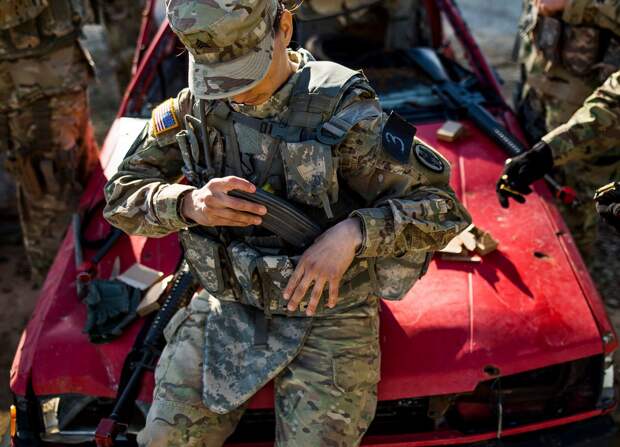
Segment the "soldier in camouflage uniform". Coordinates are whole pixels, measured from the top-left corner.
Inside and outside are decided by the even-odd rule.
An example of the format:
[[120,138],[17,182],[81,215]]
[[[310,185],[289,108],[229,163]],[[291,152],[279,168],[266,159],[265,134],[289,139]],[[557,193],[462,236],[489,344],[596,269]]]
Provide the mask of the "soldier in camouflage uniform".
[[[509,197],[523,203],[522,195],[531,192],[529,185],[551,171],[554,166],[563,166],[574,160],[604,160],[609,156],[613,161],[620,139],[620,70],[614,74],[586,100],[583,105],[567,122],[548,133],[529,152],[508,161],[498,184],[498,193],[502,205],[507,206]],[[617,273],[620,267],[620,246],[608,240],[600,240],[594,245],[596,256],[590,263],[598,286],[609,304],[617,304]],[[616,207],[614,192],[610,191],[606,197],[600,196],[598,207],[603,217],[613,225],[619,225],[618,217],[613,214]],[[611,177],[600,179],[606,182],[620,178],[620,170],[611,170]],[[596,216],[596,209],[592,201],[582,204]],[[611,166],[619,167],[617,163]],[[615,237],[608,235],[607,239]]]
[[[614,72],[620,68],[620,0],[524,0],[524,11],[520,27],[521,43],[519,57],[522,69],[524,85],[516,101],[521,121],[531,144],[540,141],[544,135],[567,122],[593,92],[598,87]],[[586,162],[580,152],[587,150],[584,146],[571,150],[563,149],[563,154],[554,158],[565,183],[573,188],[583,197],[592,197],[597,187],[616,178],[620,169],[620,147],[611,147],[607,141],[602,145],[606,151],[604,155],[588,157]],[[598,255],[592,251],[597,237],[597,217],[592,203],[588,202],[577,208],[562,206],[564,216],[586,260],[590,261]]]
[[92,14],[85,3],[66,0],[5,0],[0,3],[0,152],[8,152],[7,169],[16,177],[19,209],[25,246],[35,280],[42,280],[55,255],[59,244],[64,236],[71,214],[75,209],[86,177],[97,161],[97,151],[90,124],[86,87],[92,73],[89,62],[77,39],[81,25]]
[[[508,204],[507,198],[523,201],[522,195],[531,193],[529,185],[551,171],[554,166],[562,166],[574,160],[587,160],[615,153],[620,139],[620,70],[609,77],[605,83],[592,94],[567,122],[548,133],[529,151],[508,161],[503,173],[507,177],[502,177],[498,185],[498,191],[503,206]],[[620,179],[620,172],[614,170],[612,175],[604,180]]]
[[[349,52],[354,53],[362,44],[366,50],[399,49],[417,46],[430,46],[432,41],[430,26],[423,0],[304,0],[296,12],[298,21],[297,38],[301,45],[308,48],[314,55],[323,59],[330,59],[330,47],[335,47],[335,52],[345,54]],[[351,44],[348,48],[343,42]]]
[[[177,313],[166,329],[167,344],[156,369],[154,400],[137,443],[143,446],[220,446],[235,429],[250,398],[271,380],[275,382],[276,445],[281,446],[358,446],[375,414],[380,361],[378,326],[379,296],[399,300],[425,271],[432,254],[466,227],[471,219],[448,185],[451,167],[442,156],[416,138],[407,123],[386,119],[364,75],[331,62],[316,62],[306,50],[292,51],[287,48],[293,32],[291,13],[278,0],[167,0],[169,23],[190,51],[189,88],[154,109],[153,118],[106,187],[106,219],[127,232],[156,238],[178,231],[189,265],[203,287],[187,308]],[[305,250],[291,246],[260,226],[267,208],[228,194],[235,190],[253,194],[257,187],[289,201],[323,227],[324,233]],[[178,182],[184,176],[190,184]]]

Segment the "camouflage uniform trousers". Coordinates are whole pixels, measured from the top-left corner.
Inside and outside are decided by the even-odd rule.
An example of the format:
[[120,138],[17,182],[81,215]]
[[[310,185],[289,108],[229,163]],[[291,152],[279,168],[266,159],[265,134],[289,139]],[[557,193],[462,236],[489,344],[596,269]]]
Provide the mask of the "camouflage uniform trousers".
[[[336,447],[351,447],[359,444],[373,418],[376,408],[380,361],[378,330],[378,311],[372,316],[346,318],[317,318],[299,354],[275,379],[276,446],[294,446],[329,445]],[[178,446],[221,446],[234,431],[245,410],[245,405],[224,415],[211,412],[202,403],[202,359],[204,348],[204,299],[196,295],[188,308],[179,312],[166,329],[166,337],[169,341],[158,363],[155,375],[156,384],[153,403],[147,417],[146,426],[138,435],[138,445],[151,447]]]
[[106,23],[106,27],[110,50],[110,54],[116,55],[108,63],[113,64],[121,92],[124,90],[131,80],[131,71],[136,45],[142,22],[144,7],[147,0],[135,0],[131,1],[119,0],[107,0],[102,6]]
[[40,58],[0,62],[0,152],[8,152],[7,169],[14,177],[17,185],[18,205],[25,247],[35,281],[42,281],[56,254],[59,245],[64,237],[71,215],[75,210],[87,176],[97,162],[97,148],[90,123],[86,82],[89,78],[89,69],[79,48],[67,47]]

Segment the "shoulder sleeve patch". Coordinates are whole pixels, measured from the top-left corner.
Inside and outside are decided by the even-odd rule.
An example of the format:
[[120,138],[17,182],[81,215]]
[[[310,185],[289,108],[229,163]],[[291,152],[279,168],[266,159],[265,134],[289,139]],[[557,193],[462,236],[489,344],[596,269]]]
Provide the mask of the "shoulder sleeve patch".
[[392,111],[383,129],[382,138],[382,144],[384,152],[388,154],[393,159],[402,164],[407,164],[410,162],[411,154],[417,129],[395,112]]
[[155,108],[152,113],[152,118],[151,127],[153,136],[158,137],[163,134],[173,130],[180,129],[180,125],[175,106],[175,98],[170,98]]
[[443,173],[446,169],[445,163],[443,161],[435,152],[426,146],[418,142],[415,146],[414,153],[417,160],[421,165],[433,172],[438,173]]

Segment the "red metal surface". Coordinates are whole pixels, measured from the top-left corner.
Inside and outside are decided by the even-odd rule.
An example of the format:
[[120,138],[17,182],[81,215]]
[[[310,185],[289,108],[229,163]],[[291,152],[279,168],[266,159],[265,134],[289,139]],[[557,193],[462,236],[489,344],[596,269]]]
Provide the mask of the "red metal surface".
[[[432,265],[428,275],[416,285],[404,301],[383,305],[381,338],[383,353],[380,399],[393,399],[470,391],[480,382],[489,378],[484,372],[484,366],[493,365],[504,375],[602,353],[601,335],[580,281],[590,288],[589,278],[577,276],[563,242],[566,237],[555,234],[566,229],[548,211],[548,193],[531,196],[526,205],[503,211],[496,202],[493,187],[503,161],[502,153],[472,127],[468,126],[468,138],[456,144],[445,144],[434,139],[438,125],[419,126],[418,134],[445,154],[453,165],[453,187],[469,208],[477,225],[491,232],[500,243],[500,250],[486,257],[478,264],[438,261]],[[84,307],[78,303],[72,281],[75,276],[72,235],[68,235],[54,266],[27,332],[29,342],[20,349],[22,363],[12,378],[13,389],[19,393],[30,372],[35,394],[44,395],[70,392],[113,397],[124,357],[138,329],[136,324],[119,340],[105,345],[91,345],[81,331],[85,316]],[[151,239],[131,237],[132,244],[121,244],[103,260],[100,272],[106,278],[116,255],[120,257],[123,268],[128,268],[135,260],[170,273],[178,257],[166,255],[179,252],[175,238]],[[253,403],[253,407],[272,407],[272,393],[265,390]],[[91,225],[95,232],[105,233],[106,224],[99,220]],[[146,386],[142,398],[151,397]],[[101,185],[104,179],[98,178],[91,183]],[[599,324],[610,326],[605,316]]]
[[441,23],[441,13],[438,8],[437,3],[433,0],[425,0],[425,5],[427,12],[428,22],[430,23],[432,39],[432,44],[433,48],[439,48],[443,43],[443,31]]
[[[419,126],[418,136],[439,148],[451,162],[453,168],[452,185],[473,215],[475,223],[500,241],[500,249],[477,264],[439,261],[433,263],[427,276],[415,286],[403,302],[383,304],[381,318],[382,370],[379,397],[383,400],[472,391],[478,382],[489,379],[482,370],[491,364],[506,375],[601,353],[603,349],[601,334],[613,331],[600,299],[546,188],[539,186],[526,205],[503,210],[496,202],[494,184],[503,163],[503,152],[468,124],[468,137],[454,144],[438,142],[435,137],[439,124]],[[11,388],[17,395],[25,395],[30,384],[38,396],[71,393],[108,397],[115,396],[123,360],[142,324],[137,322],[119,340],[103,345],[91,345],[82,331],[86,309],[77,299],[74,286],[73,241],[69,232],[43,288],[39,302],[21,340],[11,373]],[[100,264],[100,275],[107,278],[117,255],[124,270],[137,260],[167,273],[172,271],[178,258],[178,245],[175,237],[148,240],[133,236],[113,249]],[[92,176],[81,203],[83,207],[92,207],[100,201],[105,177],[103,172],[118,139],[118,126],[114,126],[107,138],[101,158],[102,168]],[[490,438],[464,439],[461,434],[439,433],[425,437],[405,437],[365,441],[371,445],[441,445],[468,442]],[[126,96],[122,111],[126,108],[128,95],[149,75],[147,64],[154,51],[156,39],[148,50]],[[273,407],[273,390],[269,387],[260,392],[251,403],[254,408]],[[517,429],[527,431],[594,416],[599,413],[588,414]],[[109,229],[99,215],[89,226],[89,236],[104,235]],[[143,384],[140,400],[150,401],[153,383],[150,375]],[[162,26],[157,37],[165,37],[167,32]]]
[[135,76],[139,65],[150,41],[151,41],[156,30],[156,26],[154,18],[154,9],[157,0],[147,0],[144,7],[142,15],[141,25],[138,37],[137,43],[132,61],[132,68],[131,72],[132,76]]
[[[464,435],[458,432],[445,430],[436,432],[412,435],[370,436],[364,438],[361,445],[363,446],[384,447],[428,447],[452,445],[461,445],[492,440],[497,438],[497,432],[492,432],[475,435]],[[556,427],[589,419],[603,414],[603,412],[597,410],[569,417],[561,418],[539,423],[525,425],[517,428],[507,429],[502,432],[502,438]],[[235,447],[269,447],[273,445],[269,443],[245,443],[241,444],[226,444]]]

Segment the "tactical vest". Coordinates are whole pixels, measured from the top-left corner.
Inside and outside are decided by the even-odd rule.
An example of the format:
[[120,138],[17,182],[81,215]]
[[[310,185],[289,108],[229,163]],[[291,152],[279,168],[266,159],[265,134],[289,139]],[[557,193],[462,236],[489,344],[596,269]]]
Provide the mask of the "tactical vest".
[[50,52],[56,49],[72,45],[78,35],[83,24],[93,19],[93,13],[89,0],[1,0],[0,5],[0,60],[14,60],[26,57],[37,57]]
[[[185,165],[184,174],[195,186],[203,186],[211,177],[233,175],[247,178],[264,189],[272,189],[314,219],[325,229],[346,217],[354,210],[360,208],[360,201],[355,194],[339,183],[337,174],[338,162],[333,149],[345,139],[351,128],[362,120],[380,116],[382,112],[376,100],[358,102],[335,114],[345,92],[352,86],[372,91],[362,74],[330,62],[308,62],[302,69],[291,94],[286,115],[281,122],[257,119],[233,110],[223,101],[208,104],[202,101],[195,102],[193,116],[185,116],[185,129],[176,135]],[[272,235],[251,233],[246,230],[226,230],[210,228],[193,228],[179,232],[192,271],[207,291],[224,300],[233,300],[262,309],[266,315],[275,314],[304,317],[307,298],[296,312],[288,312],[282,292],[293,272],[300,254]],[[343,277],[338,305],[332,310],[324,306],[326,299],[322,300],[316,315],[336,313],[364,302],[372,294],[400,299],[418,277],[423,265],[429,261],[427,253],[406,254],[388,265],[366,259],[356,259]],[[268,154],[256,164],[256,171],[249,175],[243,168],[249,163],[247,156],[257,151],[255,146],[258,135],[269,148]],[[395,291],[390,276],[399,264],[403,269],[395,275],[412,277],[407,286]],[[216,130],[220,138],[212,139],[202,123],[210,130]],[[378,284],[386,285],[382,291]]]
[[[591,76],[597,79],[598,84],[604,82],[609,76],[620,68],[620,37],[610,30],[592,26],[577,26],[566,23],[559,19],[552,17],[539,16],[532,26],[535,45],[549,62],[562,65],[568,72],[577,77]],[[565,95],[560,93],[560,97]]]

